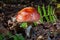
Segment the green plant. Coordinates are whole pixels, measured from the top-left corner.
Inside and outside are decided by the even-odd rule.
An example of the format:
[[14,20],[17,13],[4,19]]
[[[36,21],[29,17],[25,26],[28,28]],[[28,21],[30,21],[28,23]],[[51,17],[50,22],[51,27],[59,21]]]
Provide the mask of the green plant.
[[[52,6],[48,5],[47,10],[46,10],[46,8],[43,3],[42,9],[40,6],[38,6],[38,11],[40,13],[40,23],[44,23],[44,21],[43,20],[45,19],[43,17],[45,17],[46,20],[47,20],[47,22],[51,22],[51,23],[56,22],[56,20],[57,19],[54,13],[55,12],[55,9],[52,8]],[[43,13],[42,13],[43,10]],[[43,15],[42,15],[43,14]]]
[[50,0],[53,2],[57,2],[57,0]]
[[4,38],[4,37],[1,33],[0,35],[0,40],[3,40]]
[[34,26],[37,26],[38,25],[35,21],[34,24]]
[[16,34],[16,35],[13,36],[14,40],[25,40],[23,36],[21,35]]
[[57,3],[57,8],[60,8],[60,3]]
[[53,16],[52,15],[53,11],[51,6],[49,4],[48,6],[48,15],[50,19],[50,22],[53,22]]
[[47,21],[48,23],[49,21],[49,20],[47,16],[47,12],[43,3],[42,9],[44,14],[44,16]]
[[27,26],[27,22],[23,22],[25,23],[21,23],[20,26],[21,27],[25,29],[26,27],[27,29],[28,24]]
[[38,11],[40,15],[40,22],[43,23],[43,20],[41,8],[42,7],[38,6]]
[[15,40],[25,40],[23,36],[21,35],[23,34],[16,34],[14,35],[10,32],[8,32],[8,36],[9,38],[13,38]]
[[[25,29],[26,28],[28,27],[28,23],[26,22],[24,22],[20,24],[20,27]],[[38,23],[34,22],[34,26],[37,26],[37,24]]]
[[56,10],[51,7],[53,6],[48,5],[48,15],[51,23],[56,22],[56,17],[54,13],[55,11]]

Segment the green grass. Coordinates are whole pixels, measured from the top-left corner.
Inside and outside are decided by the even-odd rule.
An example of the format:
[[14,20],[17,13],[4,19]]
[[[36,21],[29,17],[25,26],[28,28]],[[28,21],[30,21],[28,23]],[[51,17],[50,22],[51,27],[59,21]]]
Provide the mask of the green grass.
[[42,9],[44,14],[44,16],[47,21],[48,23],[49,21],[49,20],[47,16],[47,12],[43,3]]
[[43,18],[41,8],[42,7],[38,6],[38,11],[40,15],[40,22],[43,23]]
[[[45,17],[46,20],[47,20],[46,22],[50,22],[53,23],[56,22],[56,20],[57,18],[56,18],[56,15],[54,14],[55,11],[52,6],[49,5],[47,6],[47,11],[46,8],[43,3],[42,10],[40,6],[38,6],[38,11],[40,15],[40,23],[44,23],[45,20],[42,18]],[[43,13],[42,13],[43,10]],[[43,15],[42,15],[43,14]],[[44,21],[43,21],[44,20]]]

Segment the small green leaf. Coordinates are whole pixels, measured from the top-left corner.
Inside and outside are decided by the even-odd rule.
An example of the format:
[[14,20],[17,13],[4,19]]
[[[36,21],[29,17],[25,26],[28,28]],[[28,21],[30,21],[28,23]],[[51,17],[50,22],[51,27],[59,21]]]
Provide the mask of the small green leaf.
[[43,4],[42,8],[44,15],[45,17],[46,15],[46,10],[44,4]]
[[57,8],[60,8],[60,4],[57,4]]
[[42,16],[42,12],[40,6],[38,4],[38,11],[40,15],[41,16]]
[[57,18],[56,16],[55,13],[54,15],[55,10],[53,10],[53,15],[54,13],[53,20],[55,23]]
[[54,18],[56,17],[52,17],[56,14],[53,14],[53,10],[54,11],[52,7],[52,5],[50,9],[52,10],[50,10],[51,12],[51,23],[55,22],[54,21]]
[[9,37],[10,39],[12,37],[12,33],[10,32],[7,33],[7,34]]
[[25,40],[23,36],[21,35],[16,34],[16,35],[13,36],[14,40]]
[[14,40],[18,40],[17,36],[14,36]]
[[48,5],[48,15],[51,15],[50,10],[50,5]]
[[2,34],[0,34],[0,40],[3,40],[4,38]]
[[44,15],[44,16],[47,21],[48,23],[49,21],[49,19],[48,19],[46,10],[44,4],[43,4],[42,8]]
[[36,27],[38,25],[35,21],[34,24]]
[[40,15],[40,23],[44,23],[43,22],[42,12],[40,6],[38,4],[38,12]]
[[26,26],[28,26],[26,22],[21,24],[20,23],[20,27],[24,28],[24,29],[28,27]]
[[51,6],[49,4],[48,6],[48,15],[50,19],[50,20],[48,21],[53,22],[52,17],[53,19],[52,14],[53,16],[52,11],[53,11]]

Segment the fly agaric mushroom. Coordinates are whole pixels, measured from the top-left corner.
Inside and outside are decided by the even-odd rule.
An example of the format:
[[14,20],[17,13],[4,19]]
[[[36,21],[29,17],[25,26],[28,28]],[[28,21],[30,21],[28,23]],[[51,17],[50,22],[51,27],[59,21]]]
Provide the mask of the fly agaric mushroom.
[[[32,7],[27,7],[25,8],[24,8],[20,11],[17,13],[16,18],[17,22],[30,22],[31,23],[39,20],[40,18],[40,16],[36,9]],[[27,35],[29,35],[30,29],[32,28],[31,24],[26,30]]]

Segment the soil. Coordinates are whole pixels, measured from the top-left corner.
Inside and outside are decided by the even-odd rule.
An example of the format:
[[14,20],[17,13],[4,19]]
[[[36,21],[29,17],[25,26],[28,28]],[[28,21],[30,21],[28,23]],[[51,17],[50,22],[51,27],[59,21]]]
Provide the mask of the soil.
[[[12,20],[14,16],[15,16],[18,11],[25,7],[31,6],[36,8],[36,10],[38,5],[42,6],[43,3],[46,5],[44,6],[48,5],[50,1],[45,0],[47,1],[42,0],[38,1],[40,0],[30,0],[32,1],[26,0],[27,1],[23,0],[20,0],[22,1],[19,1],[15,2],[17,1],[13,2],[9,3],[10,2],[1,1],[1,5],[2,3],[1,7],[0,12],[1,10],[0,15],[0,33],[4,35],[5,37],[7,34],[7,32],[11,32],[13,35],[18,34],[22,34],[25,38],[27,40],[60,40],[60,21],[59,20],[55,23],[49,23],[45,22],[44,24],[39,24],[35,27],[32,27],[31,31],[32,30],[30,33],[30,37],[27,37],[25,31],[25,29],[18,27],[20,26],[19,23],[15,22]],[[6,40],[13,40],[13,38],[10,38],[6,37]],[[56,5],[53,4],[49,4],[51,5],[54,7]],[[13,26],[13,27],[12,28],[12,26]]]

